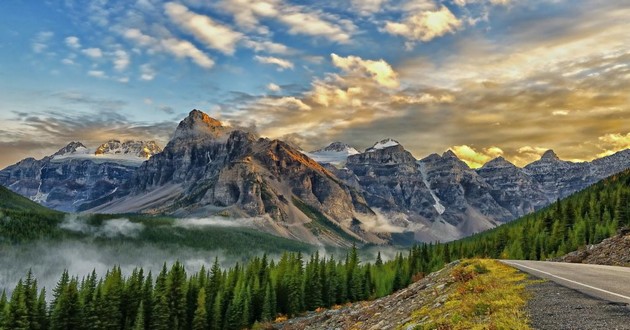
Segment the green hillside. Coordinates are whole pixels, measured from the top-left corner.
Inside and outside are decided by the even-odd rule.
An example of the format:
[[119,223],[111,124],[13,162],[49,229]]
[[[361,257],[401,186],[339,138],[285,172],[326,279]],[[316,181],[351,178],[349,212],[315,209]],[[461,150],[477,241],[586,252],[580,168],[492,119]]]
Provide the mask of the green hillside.
[[583,190],[553,204],[541,210],[499,227],[461,240],[434,247],[435,249],[448,250],[441,252],[454,258],[480,256],[494,258],[526,259],[539,260],[563,255],[587,244],[597,243],[615,234],[619,228],[630,226],[630,169],[601,181]]
[[211,226],[206,226],[188,229],[175,226],[176,219],[162,216],[128,215],[85,215],[79,216],[79,222],[85,223],[89,232],[73,231],[60,227],[67,215],[61,212],[51,210],[5,188],[0,186],[0,242],[8,242],[15,243],[43,239],[63,240],[68,239],[93,239],[94,233],[99,231],[103,224],[107,220],[124,218],[133,223],[142,224],[144,229],[135,237],[118,236],[112,237],[95,236],[97,241],[101,241],[105,244],[118,244],[124,241],[139,244],[151,244],[166,248],[176,249],[181,246],[202,250],[213,250],[220,249],[230,254],[239,255],[245,255],[256,254],[262,251],[277,253],[285,251],[297,251],[308,252],[312,250],[312,246],[301,242],[275,236],[248,228]]
[[56,212],[51,210],[34,202],[27,198],[15,193],[8,189],[0,185],[0,209],[16,210],[23,211],[50,212]]

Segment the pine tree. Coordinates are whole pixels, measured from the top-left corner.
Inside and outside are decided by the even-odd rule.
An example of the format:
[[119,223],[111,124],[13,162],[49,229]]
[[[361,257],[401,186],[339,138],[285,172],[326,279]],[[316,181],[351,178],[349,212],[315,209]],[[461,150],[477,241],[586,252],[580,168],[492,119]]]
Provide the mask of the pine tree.
[[186,310],[186,273],[182,264],[177,262],[172,266],[167,279],[167,300],[169,320],[168,325],[170,330],[177,330],[185,328],[187,315]]
[[142,302],[144,314],[143,317],[144,325],[145,330],[149,330],[150,328],[152,318],[153,314],[154,303],[153,290],[153,283],[152,274],[150,271],[145,280],[144,287],[142,293],[143,299],[142,297]]
[[198,295],[196,302],[197,302],[197,307],[194,313],[192,324],[192,330],[205,330],[207,326],[207,318],[206,301],[206,297],[205,288],[200,288]]
[[145,318],[145,311],[144,304],[145,303],[141,302],[137,310],[136,316],[133,325],[133,330],[144,330],[146,329]]
[[[168,322],[169,322],[169,308],[167,298],[167,280],[168,272],[165,264],[164,263],[162,270],[157,276],[153,296],[153,305],[152,316],[148,328],[159,330],[170,330]],[[145,318],[145,324],[147,321]]]
[[6,292],[4,289],[1,296],[0,294],[0,329],[4,329],[4,327],[7,317],[8,304]]
[[223,319],[224,321],[223,312],[223,292],[219,291],[215,297],[215,301],[213,305],[212,318],[212,322],[210,325],[210,329],[215,330],[219,330],[223,329]]
[[33,276],[32,272],[29,268],[26,279],[24,283],[24,299],[28,317],[29,328],[33,330],[38,330],[41,328],[39,323],[38,312],[38,297],[37,280]]
[[274,290],[273,290],[270,282],[267,282],[265,286],[265,293],[263,301],[261,320],[264,321],[269,321],[273,320],[275,315],[274,310],[276,303],[275,299],[275,295],[272,294]]
[[375,265],[375,266],[380,267],[384,266],[383,265],[383,261],[381,256],[381,252],[379,250],[376,258]]
[[45,288],[42,288],[39,295],[37,305],[37,314],[36,319],[40,329],[47,330],[49,325],[48,322],[48,311],[46,297],[46,293]]
[[6,324],[5,327],[12,330],[29,330],[28,313],[25,301],[25,288],[21,279],[20,279],[13,292],[11,298],[9,305]]

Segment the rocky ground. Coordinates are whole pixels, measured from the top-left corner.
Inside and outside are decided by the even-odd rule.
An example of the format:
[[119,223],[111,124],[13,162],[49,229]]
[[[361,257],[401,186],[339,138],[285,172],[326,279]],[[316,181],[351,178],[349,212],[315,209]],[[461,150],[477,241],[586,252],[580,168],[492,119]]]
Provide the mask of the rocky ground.
[[[283,323],[274,324],[275,329],[295,330],[310,329],[316,329],[320,330],[327,329],[359,329],[363,330],[394,329],[411,321],[411,314],[421,306],[427,304],[439,306],[445,302],[452,288],[451,284],[455,281],[450,275],[453,267],[458,262],[454,262],[437,272],[432,273],[408,287],[388,296],[371,301],[357,303],[338,309],[331,309],[317,313],[313,312],[305,316],[288,320]],[[415,325],[411,325],[406,328],[413,329]]]
[[575,251],[561,257],[553,259],[552,261],[557,261],[575,263],[581,263],[607,265],[624,266],[630,266],[630,228],[626,228],[619,231],[618,235],[604,240],[601,243],[593,245],[589,245],[577,251]]

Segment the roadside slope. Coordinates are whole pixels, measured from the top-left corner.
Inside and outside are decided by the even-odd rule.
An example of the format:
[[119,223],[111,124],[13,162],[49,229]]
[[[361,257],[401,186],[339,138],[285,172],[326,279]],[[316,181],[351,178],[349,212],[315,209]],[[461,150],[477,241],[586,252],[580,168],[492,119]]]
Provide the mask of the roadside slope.
[[451,263],[439,271],[432,273],[407,287],[391,295],[371,301],[361,302],[341,308],[309,313],[305,316],[272,325],[276,329],[371,329],[469,329],[478,328],[517,329],[529,329],[524,309],[525,303],[525,275],[512,268],[492,260],[465,260]]

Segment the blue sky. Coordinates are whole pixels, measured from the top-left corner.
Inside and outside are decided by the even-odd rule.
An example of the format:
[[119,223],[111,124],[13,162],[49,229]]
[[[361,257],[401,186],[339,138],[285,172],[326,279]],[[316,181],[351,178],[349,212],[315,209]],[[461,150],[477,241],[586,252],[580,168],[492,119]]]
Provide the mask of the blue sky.
[[362,149],[385,137],[395,137],[418,158],[450,148],[474,167],[500,155],[520,165],[536,159],[546,148],[554,148],[563,159],[583,160],[603,156],[630,146],[629,101],[627,91],[630,83],[630,5],[624,1],[607,2],[547,0],[534,1],[498,0],[343,0],[332,2],[274,0],[166,1],[148,0],[32,1],[4,0],[0,5],[0,158],[0,168],[29,156],[41,157],[52,153],[74,139],[93,147],[109,139],[155,139],[164,145],[178,122],[194,107],[231,125],[249,127],[263,136],[291,140],[309,150],[339,139]]

